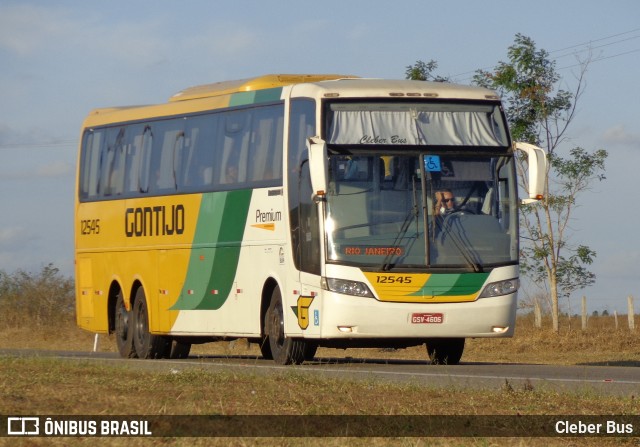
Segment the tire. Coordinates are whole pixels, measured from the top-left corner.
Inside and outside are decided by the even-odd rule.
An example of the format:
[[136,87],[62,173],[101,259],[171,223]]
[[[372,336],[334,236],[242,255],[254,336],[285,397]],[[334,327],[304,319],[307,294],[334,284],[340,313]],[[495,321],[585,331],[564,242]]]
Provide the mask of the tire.
[[465,340],[464,338],[435,338],[426,340],[426,349],[432,365],[455,365],[459,364],[461,358],[464,350]]
[[265,319],[267,336],[271,353],[274,361],[278,364],[284,365],[291,364],[301,364],[305,358],[305,341],[293,339],[285,336],[284,331],[284,319],[282,299],[280,290],[277,286],[273,292],[268,310]]
[[115,334],[117,346],[120,356],[124,358],[136,358],[137,356],[133,342],[133,323],[132,312],[127,310],[124,303],[122,292],[120,291],[117,296],[115,311]]
[[267,360],[273,360],[273,356],[268,335],[269,319],[270,314],[268,309],[264,316],[263,321],[263,329],[265,333],[261,338],[259,345],[260,350],[263,358]]
[[304,358],[305,361],[309,361],[313,360],[316,354],[318,347],[318,345],[314,343],[306,342],[305,341]]
[[148,307],[144,291],[141,286],[136,293],[135,302],[133,306],[133,340],[135,350],[139,358],[143,359],[154,358],[166,358],[170,353],[171,345],[169,339],[165,337],[151,334],[149,331]]
[[170,343],[169,354],[169,359],[183,359],[188,357],[191,347],[191,343],[186,343],[172,338],[169,342]]

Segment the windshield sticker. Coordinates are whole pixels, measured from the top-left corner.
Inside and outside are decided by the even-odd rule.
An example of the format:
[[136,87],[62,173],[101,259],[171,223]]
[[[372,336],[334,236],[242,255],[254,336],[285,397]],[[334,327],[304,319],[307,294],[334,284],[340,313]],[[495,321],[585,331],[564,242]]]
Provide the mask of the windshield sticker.
[[427,172],[441,172],[442,170],[440,156],[436,155],[430,155],[425,157],[424,161],[425,165],[425,168]]

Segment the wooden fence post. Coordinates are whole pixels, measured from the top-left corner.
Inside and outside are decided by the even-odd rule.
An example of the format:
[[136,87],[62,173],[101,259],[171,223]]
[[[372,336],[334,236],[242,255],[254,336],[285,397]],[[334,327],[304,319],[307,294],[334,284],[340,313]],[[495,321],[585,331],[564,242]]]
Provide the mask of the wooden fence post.
[[616,332],[618,330],[619,326],[618,320],[618,316],[617,311],[614,310],[614,319]]
[[534,302],[534,317],[535,327],[539,329],[542,325],[541,307],[539,302],[537,298],[536,298]]
[[586,331],[587,329],[587,303],[586,296],[582,296],[582,331]]
[[632,332],[635,328],[634,315],[634,309],[633,296],[628,296],[628,318],[629,328]]

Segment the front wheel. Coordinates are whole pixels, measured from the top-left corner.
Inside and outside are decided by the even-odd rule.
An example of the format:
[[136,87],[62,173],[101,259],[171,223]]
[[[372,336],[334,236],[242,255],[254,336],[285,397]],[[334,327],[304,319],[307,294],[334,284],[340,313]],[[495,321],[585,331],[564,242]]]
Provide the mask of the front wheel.
[[431,363],[435,365],[457,365],[460,361],[464,350],[465,340],[464,338],[435,338],[426,340],[426,347]]
[[305,359],[305,341],[293,339],[285,336],[284,331],[284,319],[282,299],[280,290],[277,286],[273,292],[268,310],[265,318],[266,326],[267,338],[272,357],[275,362],[282,365],[293,364],[301,364]]
[[169,341],[169,347],[168,349],[169,353],[168,357],[171,359],[183,359],[188,357],[191,349],[191,343],[185,342],[181,340],[171,339]]

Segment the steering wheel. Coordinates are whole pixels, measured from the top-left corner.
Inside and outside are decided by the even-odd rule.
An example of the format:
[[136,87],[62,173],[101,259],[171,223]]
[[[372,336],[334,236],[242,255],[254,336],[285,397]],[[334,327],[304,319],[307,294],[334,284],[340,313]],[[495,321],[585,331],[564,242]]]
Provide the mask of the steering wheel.
[[454,220],[465,214],[475,215],[477,213],[471,210],[464,208],[457,208],[450,210],[445,214],[441,215],[442,219],[441,230],[439,236],[438,236],[442,244],[449,233],[451,229]]

